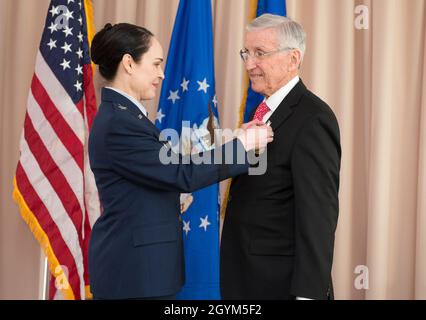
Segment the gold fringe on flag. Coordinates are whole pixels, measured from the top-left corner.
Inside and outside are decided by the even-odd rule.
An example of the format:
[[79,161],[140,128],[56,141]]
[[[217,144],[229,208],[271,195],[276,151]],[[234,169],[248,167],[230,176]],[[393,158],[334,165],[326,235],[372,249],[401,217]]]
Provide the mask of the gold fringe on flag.
[[[93,5],[92,0],[84,0],[84,10],[86,17],[87,36],[88,38],[89,50],[90,52],[91,45],[95,32],[94,22],[93,15]],[[92,67],[93,75],[95,72],[95,65],[92,61]]]
[[66,300],[75,300],[75,296],[70,285],[66,274],[63,270],[51,246],[49,239],[44,231],[40,225],[36,217],[29,208],[24,199],[17,185],[16,178],[14,176],[13,185],[14,185],[13,196],[14,201],[18,204],[20,213],[24,221],[26,222],[34,236],[39,243],[41,247],[47,258],[50,271],[53,276],[57,279],[59,278],[61,282],[61,286],[60,290]]
[[[93,4],[92,0],[84,0],[84,10],[86,18],[87,37],[88,41],[89,51],[89,53],[91,49],[91,45],[95,32],[94,22],[93,15]],[[86,285],[85,287],[86,299],[93,299],[93,296],[90,289],[90,285]],[[93,77],[94,77],[96,68],[94,62],[93,64],[93,60],[91,64]]]

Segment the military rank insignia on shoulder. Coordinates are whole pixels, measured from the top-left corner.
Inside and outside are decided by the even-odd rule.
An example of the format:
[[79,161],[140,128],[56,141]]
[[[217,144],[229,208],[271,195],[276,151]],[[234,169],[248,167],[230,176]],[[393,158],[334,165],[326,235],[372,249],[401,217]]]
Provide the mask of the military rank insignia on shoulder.
[[113,106],[118,109],[121,110],[128,110],[128,109],[127,107],[117,103],[113,103]]

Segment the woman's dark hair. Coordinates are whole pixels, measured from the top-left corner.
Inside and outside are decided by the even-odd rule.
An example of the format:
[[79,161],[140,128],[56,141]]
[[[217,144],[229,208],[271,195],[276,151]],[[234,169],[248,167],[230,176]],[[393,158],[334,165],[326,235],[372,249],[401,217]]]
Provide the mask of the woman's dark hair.
[[150,48],[153,35],[150,31],[145,28],[131,24],[125,23],[121,23],[113,25],[107,23],[102,30],[101,30],[94,36],[91,47],[91,58],[93,62],[99,66],[99,70],[102,76],[107,80],[113,80],[116,74],[118,66],[124,54],[130,54],[135,61],[139,62],[143,54],[147,52]]

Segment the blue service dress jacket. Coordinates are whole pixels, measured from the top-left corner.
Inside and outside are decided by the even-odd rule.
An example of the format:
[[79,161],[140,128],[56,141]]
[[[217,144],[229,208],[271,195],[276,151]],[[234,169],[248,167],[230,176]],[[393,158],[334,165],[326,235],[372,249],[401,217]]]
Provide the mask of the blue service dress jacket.
[[[158,128],[146,117],[134,103],[114,90],[102,88],[102,101],[92,127],[89,138],[89,153],[90,165],[95,177],[103,212],[93,227],[89,247],[89,272],[91,289],[95,299],[121,299],[151,297],[173,295],[179,291],[184,282],[184,262],[182,232],[182,223],[180,219],[180,193],[188,193],[225,179],[247,172],[249,167],[243,145],[237,138],[203,155],[211,158],[213,164],[162,164],[159,155],[165,143],[160,141]],[[233,150],[233,159],[237,159],[237,152],[244,152],[245,156],[245,164],[214,164],[213,160],[218,156],[224,158],[225,150]]]

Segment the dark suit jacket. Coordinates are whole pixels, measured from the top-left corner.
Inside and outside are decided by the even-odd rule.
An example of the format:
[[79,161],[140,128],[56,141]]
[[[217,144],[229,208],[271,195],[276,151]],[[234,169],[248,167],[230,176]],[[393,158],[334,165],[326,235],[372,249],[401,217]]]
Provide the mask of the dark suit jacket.
[[316,299],[325,299],[331,296],[331,274],[335,233],[338,217],[338,195],[341,152],[338,123],[330,107],[308,90],[300,80],[282,102],[270,118],[274,132],[274,141],[267,147],[267,172],[260,176],[242,175],[232,180],[221,240],[221,296],[226,299],[291,299],[297,296]]
[[[182,224],[180,220],[180,192],[187,193],[235,175],[247,172],[248,164],[235,165],[195,164],[163,165],[159,159],[160,150],[164,145],[159,139],[159,131],[130,100],[112,90],[103,88],[102,101],[92,127],[89,139],[89,149],[90,165],[95,177],[103,209],[103,213],[93,227],[89,248],[89,270],[91,289],[96,299],[117,299],[151,297],[171,295],[179,291],[184,281],[184,263],[182,241]],[[221,149],[232,147],[235,152],[243,150],[242,144],[236,138]],[[215,151],[206,153],[213,159]]]

